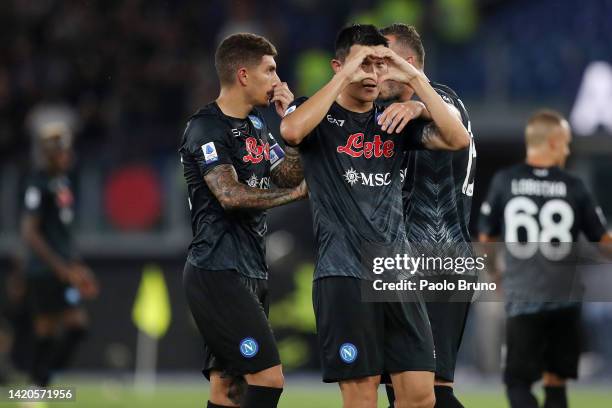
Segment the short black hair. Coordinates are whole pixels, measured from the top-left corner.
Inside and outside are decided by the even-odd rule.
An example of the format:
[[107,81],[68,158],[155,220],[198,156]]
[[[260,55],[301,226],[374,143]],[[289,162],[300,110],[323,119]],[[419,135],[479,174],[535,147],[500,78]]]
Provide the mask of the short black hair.
[[227,85],[233,83],[236,70],[241,66],[251,66],[259,64],[263,56],[268,55],[275,57],[277,54],[276,48],[265,38],[256,34],[246,33],[237,33],[225,38],[218,47],[215,54],[215,65],[218,77],[222,85]]
[[351,46],[356,45],[371,46],[375,46],[379,45],[388,46],[388,41],[374,25],[367,25],[356,24],[343,28],[338,34],[335,45],[335,58],[341,61],[343,61],[349,53]]
[[425,52],[420,35],[414,26],[401,23],[395,23],[380,30],[383,35],[393,35],[402,46],[411,48],[416,55],[417,61],[421,68],[423,68],[425,59]]

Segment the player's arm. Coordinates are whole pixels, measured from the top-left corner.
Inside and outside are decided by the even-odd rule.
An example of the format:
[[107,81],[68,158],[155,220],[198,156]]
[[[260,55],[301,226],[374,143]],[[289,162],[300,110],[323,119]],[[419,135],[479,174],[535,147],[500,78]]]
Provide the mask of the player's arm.
[[359,82],[369,75],[363,70],[362,65],[365,59],[371,56],[374,57],[374,50],[370,47],[361,47],[359,51],[352,57],[346,60],[341,70],[337,72],[329,82],[290,114],[285,115],[281,123],[280,129],[281,135],[287,144],[294,146],[299,145],[306,136],[312,132],[315,128],[324,118],[333,103],[346,86],[352,83]]
[[21,232],[22,238],[28,247],[51,269],[60,280],[65,281],[69,281],[70,271],[70,264],[52,249],[41,232],[40,226],[41,224],[40,215],[32,213],[27,213],[22,217],[21,226]]
[[298,186],[304,179],[303,168],[298,149],[287,145],[284,150],[284,159],[275,167],[271,171],[271,179],[276,186],[283,188],[290,188]]
[[306,198],[308,193],[305,182],[300,183],[296,188],[261,189],[248,186],[240,182],[234,167],[230,164],[222,164],[215,167],[205,174],[204,179],[209,188],[221,205],[226,210],[249,209],[256,209],[263,210],[283,205],[301,199]]
[[503,205],[501,188],[503,185],[503,177],[501,173],[497,173],[492,179],[486,199],[481,205],[478,221],[478,241],[483,245],[480,245],[481,253],[487,257],[487,270],[489,274],[495,281],[499,281],[501,276],[500,272],[496,266],[497,252],[495,243],[499,241],[503,217]]
[[446,103],[430,84],[425,75],[409,63],[389,49],[383,51],[388,64],[388,73],[382,76],[381,80],[392,79],[406,84],[412,87],[426,107],[435,125],[428,125],[429,130],[422,132],[422,143],[425,148],[433,150],[460,150],[468,147],[470,143],[470,136],[463,124],[458,110]]
[[581,203],[579,207],[582,212],[581,216],[583,220],[583,231],[589,241],[598,243],[600,251],[608,257],[612,257],[612,235],[606,229],[607,222],[601,208],[582,182],[580,182],[579,186],[581,198]]
[[[271,178],[273,183],[277,186],[283,188],[292,188],[297,186],[304,180],[303,169],[298,150],[292,146],[287,146],[283,149],[277,144],[270,148],[274,150],[279,163],[272,163]],[[271,102],[274,103],[275,109],[278,115],[282,118],[294,99],[294,95],[290,90],[286,82],[282,83],[274,87]]]

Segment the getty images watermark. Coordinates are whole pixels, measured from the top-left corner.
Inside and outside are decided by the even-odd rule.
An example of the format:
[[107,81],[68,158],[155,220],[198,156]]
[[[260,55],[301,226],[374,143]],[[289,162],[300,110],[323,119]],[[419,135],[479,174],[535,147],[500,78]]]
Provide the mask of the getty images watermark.
[[[422,254],[416,257],[405,254],[397,254],[391,257],[373,257],[372,262],[372,273],[379,278],[372,280],[372,287],[374,291],[465,291],[470,293],[478,291],[496,291],[498,285],[494,282],[479,282],[477,278],[478,274],[485,270],[487,255],[479,256],[456,257],[428,256]],[[385,272],[391,273],[390,279],[384,279]]]

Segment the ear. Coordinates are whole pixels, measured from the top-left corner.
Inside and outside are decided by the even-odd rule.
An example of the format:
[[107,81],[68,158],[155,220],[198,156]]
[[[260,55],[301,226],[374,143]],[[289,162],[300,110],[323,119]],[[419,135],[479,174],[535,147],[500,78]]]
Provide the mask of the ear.
[[335,73],[339,72],[342,68],[342,62],[336,59],[332,59],[330,64]]
[[243,86],[246,86],[248,82],[248,73],[247,69],[243,67],[244,68],[240,68],[237,72],[237,79],[239,84]]

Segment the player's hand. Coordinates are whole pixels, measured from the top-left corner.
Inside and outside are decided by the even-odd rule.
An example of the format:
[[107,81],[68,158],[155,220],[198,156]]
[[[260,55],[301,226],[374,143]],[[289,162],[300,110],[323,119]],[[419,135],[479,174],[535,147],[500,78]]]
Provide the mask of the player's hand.
[[286,82],[281,83],[273,86],[273,94],[270,100],[275,105],[275,109],[278,115],[282,118],[290,104],[294,99],[294,95],[290,90]]
[[366,72],[363,68],[364,62],[369,58],[375,58],[379,57],[376,51],[372,47],[364,46],[353,46],[355,47],[359,47],[358,51],[352,56],[346,59],[340,72],[347,77],[349,83],[358,83],[368,79],[376,80],[374,74]]
[[378,122],[382,130],[390,134],[394,133],[400,133],[410,121],[421,116],[421,115],[426,108],[422,102],[416,101],[408,101],[401,103],[394,103],[387,107],[379,117]]
[[418,69],[399,56],[389,48],[383,48],[378,50],[377,51],[378,55],[382,56],[385,60],[387,64],[387,72],[379,77],[378,81],[381,83],[387,80],[393,80],[401,83],[408,84],[415,78],[423,75]]
[[92,299],[98,296],[99,290],[99,285],[92,271],[86,266],[79,263],[71,264],[69,279],[69,283],[73,285],[79,292],[84,299]]

